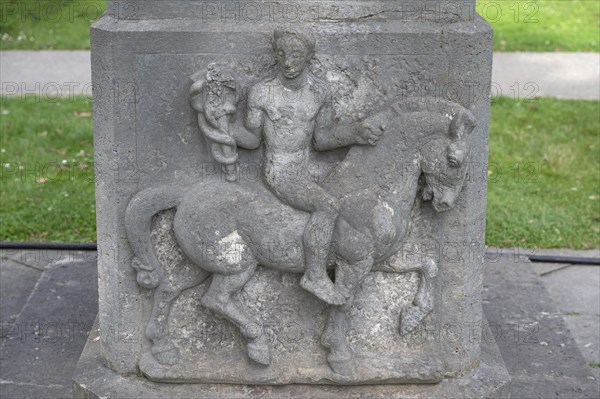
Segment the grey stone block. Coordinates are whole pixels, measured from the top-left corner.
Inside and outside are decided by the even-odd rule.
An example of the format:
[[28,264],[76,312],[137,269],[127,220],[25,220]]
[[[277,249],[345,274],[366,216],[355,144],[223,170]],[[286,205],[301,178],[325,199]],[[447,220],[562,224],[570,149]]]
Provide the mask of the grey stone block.
[[[438,334],[482,323],[481,299],[485,204],[489,110],[488,91],[491,73],[491,28],[479,17],[406,20],[387,2],[319,2],[323,6],[339,6],[340,18],[325,17],[303,24],[305,33],[287,32],[285,40],[273,36],[278,22],[228,24],[218,19],[205,20],[196,11],[206,2],[147,2],[133,2],[139,18],[115,16],[117,1],[92,30],[99,261],[101,353],[109,367],[121,375],[140,373],[156,381],[255,384],[352,384],[429,383],[463,375],[480,364],[480,329],[448,339],[433,339]],[[336,83],[332,101],[291,101],[280,96],[261,100],[255,93],[270,82],[297,93]],[[315,179],[269,177],[265,170],[282,162],[305,173],[305,162],[317,165]],[[317,262],[316,252],[327,253],[319,270],[323,275],[328,261],[337,281],[307,276]],[[272,242],[280,251],[293,242],[292,260],[267,256],[262,249]],[[243,94],[222,104],[208,96],[224,90]],[[243,136],[244,129],[264,138],[263,150]],[[343,128],[326,127],[318,119],[326,107],[332,114],[326,122]],[[258,165],[262,179],[251,179],[243,173]],[[302,62],[289,68],[285,61],[297,52]],[[280,133],[290,133],[294,140],[281,140]],[[290,339],[290,325],[299,333]]]
[[132,376],[121,376],[105,366],[102,361],[99,342],[91,342],[87,344],[77,366],[77,370],[73,378],[73,398],[78,399],[142,399],[150,399],[167,398],[171,399],[206,398],[216,399],[251,398],[303,398],[328,399],[351,398],[428,398],[508,398],[511,381],[495,342],[488,341],[482,345],[481,361],[478,368],[458,378],[449,378],[437,384],[369,385],[355,386],[343,386],[294,384],[279,386],[271,386],[228,384],[169,384],[155,383],[142,377]]

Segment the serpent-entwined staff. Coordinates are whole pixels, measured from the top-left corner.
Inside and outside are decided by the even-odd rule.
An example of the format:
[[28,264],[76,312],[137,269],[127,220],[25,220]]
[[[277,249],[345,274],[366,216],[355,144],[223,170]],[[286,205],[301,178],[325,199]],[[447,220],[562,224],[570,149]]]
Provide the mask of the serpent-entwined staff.
[[206,81],[199,81],[193,84],[190,91],[190,101],[192,106],[198,113],[198,122],[201,130],[211,143],[211,155],[216,162],[222,165],[227,181],[234,183],[237,179],[237,162],[238,158],[236,141],[230,136],[229,125],[229,116],[235,112],[235,104],[231,101],[235,90],[235,83],[232,78],[223,76],[214,65],[210,65],[206,77]]

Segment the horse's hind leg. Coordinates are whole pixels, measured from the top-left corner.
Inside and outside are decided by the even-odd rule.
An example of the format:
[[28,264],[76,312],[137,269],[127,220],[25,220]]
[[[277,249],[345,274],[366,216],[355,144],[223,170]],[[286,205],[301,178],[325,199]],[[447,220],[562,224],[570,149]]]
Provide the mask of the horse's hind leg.
[[245,285],[255,272],[257,267],[256,262],[245,259],[247,266],[241,273],[230,275],[215,274],[208,290],[201,300],[202,304],[213,311],[224,316],[230,321],[239,327],[242,334],[247,341],[247,351],[250,358],[260,364],[269,365],[271,361],[271,356],[268,342],[266,337],[256,320],[255,320],[233,302],[233,294],[238,291]]
[[152,341],[152,353],[154,357],[160,364],[167,365],[173,365],[177,363],[179,359],[179,354],[178,350],[170,340],[168,328],[169,315],[173,301],[185,290],[193,287],[203,282],[210,274],[204,271],[197,269],[192,276],[174,276],[173,279],[164,279],[160,285],[154,290],[152,311],[146,327],[146,337]]

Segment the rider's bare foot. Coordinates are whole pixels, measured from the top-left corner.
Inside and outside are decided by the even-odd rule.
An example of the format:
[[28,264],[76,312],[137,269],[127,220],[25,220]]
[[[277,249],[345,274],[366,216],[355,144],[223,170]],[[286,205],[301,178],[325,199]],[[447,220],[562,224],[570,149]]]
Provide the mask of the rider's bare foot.
[[343,305],[346,301],[346,297],[337,291],[333,283],[326,277],[318,279],[311,279],[304,275],[300,283],[304,289],[312,293],[320,299],[329,304],[334,305]]

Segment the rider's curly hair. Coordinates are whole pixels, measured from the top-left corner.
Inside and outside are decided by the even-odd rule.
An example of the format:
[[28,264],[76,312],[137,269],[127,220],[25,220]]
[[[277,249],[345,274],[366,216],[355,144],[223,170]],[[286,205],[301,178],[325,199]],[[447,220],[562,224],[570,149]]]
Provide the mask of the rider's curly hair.
[[274,50],[277,51],[278,46],[278,42],[281,38],[292,36],[299,40],[310,54],[314,54],[315,50],[316,42],[315,36],[313,34],[310,30],[298,27],[292,26],[280,26],[275,29],[271,43]]

